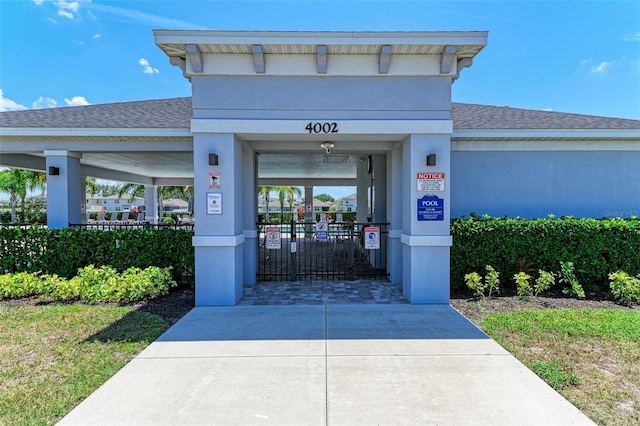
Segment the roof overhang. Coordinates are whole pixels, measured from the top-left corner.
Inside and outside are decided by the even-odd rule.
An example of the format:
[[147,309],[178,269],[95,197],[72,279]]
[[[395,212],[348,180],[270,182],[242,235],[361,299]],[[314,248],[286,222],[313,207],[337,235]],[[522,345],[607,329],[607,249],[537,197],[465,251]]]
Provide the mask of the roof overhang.
[[180,67],[187,79],[197,75],[410,75],[432,75],[457,77],[462,68],[470,66],[475,55],[486,46],[488,33],[484,31],[456,32],[283,32],[172,30],[154,30],[155,43],[166,53],[172,64]]

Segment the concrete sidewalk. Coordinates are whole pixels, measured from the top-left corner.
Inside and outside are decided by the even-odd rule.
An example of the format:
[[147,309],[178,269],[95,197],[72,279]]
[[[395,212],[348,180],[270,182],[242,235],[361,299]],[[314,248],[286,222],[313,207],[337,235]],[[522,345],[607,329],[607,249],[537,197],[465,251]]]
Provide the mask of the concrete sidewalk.
[[298,306],[247,306],[195,308],[63,419],[59,425],[427,425],[512,425],[593,424],[589,419],[501,347],[448,305],[336,305]]

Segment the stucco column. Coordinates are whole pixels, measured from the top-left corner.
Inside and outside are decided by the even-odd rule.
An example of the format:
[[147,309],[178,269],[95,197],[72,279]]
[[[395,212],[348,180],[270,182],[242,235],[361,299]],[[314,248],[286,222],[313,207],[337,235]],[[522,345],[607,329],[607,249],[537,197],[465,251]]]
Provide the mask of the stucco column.
[[242,158],[243,182],[242,202],[243,226],[243,231],[245,242],[243,245],[243,259],[244,263],[243,272],[243,285],[248,286],[255,285],[258,261],[258,235],[256,227],[257,218],[257,167],[256,154],[253,149],[247,146],[243,146]]
[[[449,303],[450,293],[450,247],[452,243],[450,232],[450,134],[413,134],[403,143],[403,231],[401,236],[403,273],[403,294],[413,303]],[[435,180],[428,191],[418,190],[417,173],[444,174],[443,186],[438,189]],[[426,166],[426,158],[428,154],[436,154],[436,166]]]
[[[196,306],[233,305],[243,296],[244,263],[243,259],[245,239],[244,227],[246,219],[243,212],[247,198],[244,194],[246,190],[255,193],[252,189],[245,188],[245,170],[243,170],[243,144],[234,138],[234,134],[194,133],[194,199],[195,233],[193,240],[195,251]],[[218,165],[209,165],[209,154],[216,154],[218,158]],[[255,204],[255,198],[251,197],[251,205]]]
[[389,221],[387,269],[390,281],[394,283],[402,283],[402,248],[401,244],[402,226],[402,207],[403,199],[402,195],[403,191],[402,182],[402,144],[397,142],[393,149],[389,155],[390,159],[387,163],[388,170],[387,175],[388,179],[387,184],[387,217]]
[[368,221],[369,211],[369,188],[371,184],[371,174],[369,170],[369,160],[366,156],[361,158],[356,171],[356,181],[357,213],[356,215],[358,223],[365,223]]
[[45,150],[47,178],[47,228],[66,228],[70,224],[82,224],[81,207],[82,200],[81,169],[80,161],[81,154],[65,150]]
[[310,222],[314,221],[313,200],[313,186],[304,186],[305,211],[304,218],[305,222]]
[[145,185],[145,220],[152,224],[156,224],[159,222],[158,205],[158,187],[154,185]]

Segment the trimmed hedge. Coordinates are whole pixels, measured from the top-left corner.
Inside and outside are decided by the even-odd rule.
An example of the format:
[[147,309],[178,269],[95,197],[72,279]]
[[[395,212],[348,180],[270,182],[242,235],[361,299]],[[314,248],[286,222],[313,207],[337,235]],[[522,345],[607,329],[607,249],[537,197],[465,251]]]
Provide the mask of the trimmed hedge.
[[8,228],[0,227],[0,273],[39,272],[46,274],[54,274],[67,278],[75,276],[78,270],[88,265],[105,266],[109,265],[119,271],[134,267],[144,269],[150,266],[165,268],[171,267],[174,279],[179,282],[182,277],[192,275],[194,267],[194,250],[192,244],[193,232],[173,229],[153,230],[121,230],[115,231],[64,229],[44,229],[39,227],[21,228]]
[[501,219],[472,217],[468,219],[456,219],[451,221],[451,233],[453,237],[453,245],[451,251],[451,289],[463,288],[465,274],[484,271],[486,265],[492,265],[501,275],[501,288],[515,290],[515,283],[511,278],[521,269],[530,274],[536,274],[539,269],[551,272],[560,270],[560,262],[573,261],[577,279],[588,292],[605,291],[609,289],[608,274],[621,270],[633,275],[640,273],[640,219],[577,219],[573,218],[551,219]]

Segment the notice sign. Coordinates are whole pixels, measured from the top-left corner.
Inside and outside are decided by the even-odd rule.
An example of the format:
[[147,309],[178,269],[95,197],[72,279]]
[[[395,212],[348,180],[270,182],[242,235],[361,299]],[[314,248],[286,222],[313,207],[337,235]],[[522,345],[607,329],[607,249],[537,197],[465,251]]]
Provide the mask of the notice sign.
[[365,239],[364,243],[365,245],[365,249],[380,249],[380,227],[365,227],[364,230]]
[[281,249],[281,229],[278,227],[267,227],[266,232],[266,244],[265,242],[266,249]]
[[417,221],[444,221],[444,200],[435,195],[426,195],[417,201]]
[[326,221],[321,221],[323,222],[317,222],[316,225],[316,240],[321,241],[326,241],[328,238],[328,225]]
[[222,214],[222,193],[207,193],[207,214],[214,215],[218,215]]
[[441,192],[445,190],[445,172],[433,172],[431,173],[417,173],[417,191],[430,193],[437,192]]

